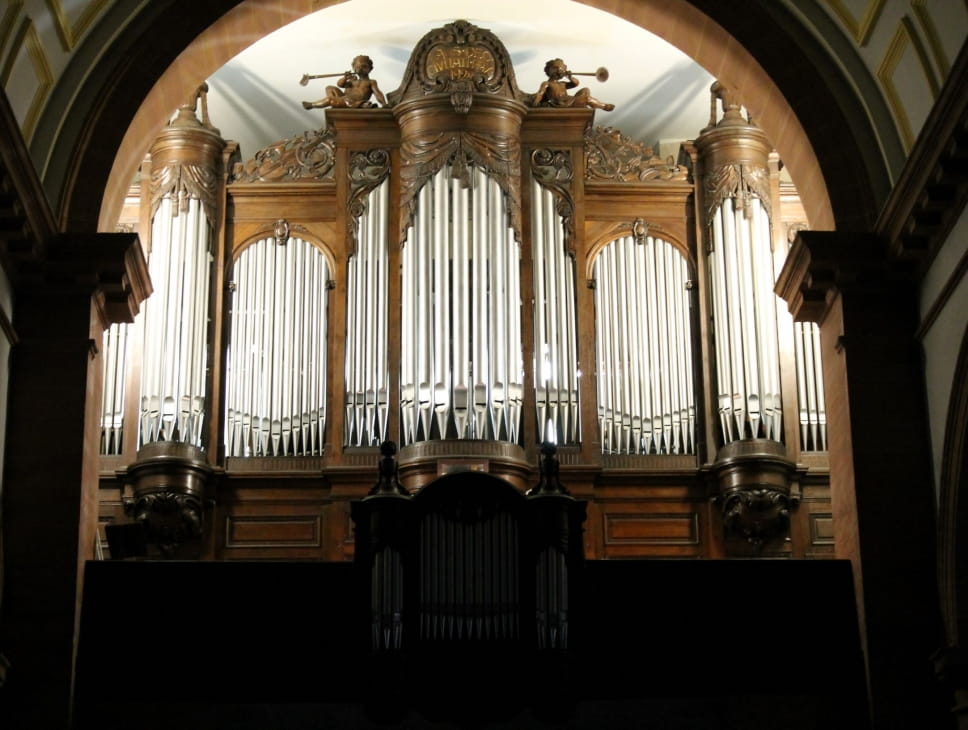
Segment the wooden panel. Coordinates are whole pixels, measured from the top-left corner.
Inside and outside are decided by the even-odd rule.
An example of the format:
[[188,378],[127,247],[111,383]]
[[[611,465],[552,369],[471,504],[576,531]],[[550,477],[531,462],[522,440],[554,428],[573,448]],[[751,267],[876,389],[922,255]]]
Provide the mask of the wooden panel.
[[810,540],[812,545],[834,545],[834,531],[832,514],[828,512],[817,512],[809,515],[810,535]]
[[685,503],[640,501],[642,502],[609,503],[602,506],[602,538],[605,557],[699,557],[702,552],[702,527],[699,513],[693,504]]
[[310,547],[317,548],[321,546],[321,528],[319,515],[265,516],[247,516],[227,515],[226,520],[226,548],[281,547]]
[[698,531],[698,516],[695,512],[688,514],[676,514],[606,515],[606,541],[610,543],[623,542],[633,542],[639,544],[662,544],[695,545],[699,544]]

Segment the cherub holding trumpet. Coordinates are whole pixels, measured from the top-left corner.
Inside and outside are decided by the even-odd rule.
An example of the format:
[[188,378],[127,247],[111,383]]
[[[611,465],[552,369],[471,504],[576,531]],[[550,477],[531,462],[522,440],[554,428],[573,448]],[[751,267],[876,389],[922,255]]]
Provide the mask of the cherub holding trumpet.
[[[541,84],[532,101],[532,106],[567,107],[589,107],[611,112],[614,108],[614,104],[605,103],[591,96],[590,90],[586,87],[581,89],[573,95],[568,94],[568,90],[580,85],[561,58],[557,58],[547,61],[544,70],[548,79]],[[607,71],[603,76],[607,79]]]
[[352,70],[341,74],[303,75],[299,85],[306,85],[311,79],[341,76],[334,86],[327,86],[325,97],[319,100],[302,102],[303,107],[307,109],[331,107],[336,108],[373,108],[377,105],[369,100],[373,95],[381,105],[386,105],[386,99],[375,80],[368,78],[374,65],[368,55],[358,55],[353,59]]

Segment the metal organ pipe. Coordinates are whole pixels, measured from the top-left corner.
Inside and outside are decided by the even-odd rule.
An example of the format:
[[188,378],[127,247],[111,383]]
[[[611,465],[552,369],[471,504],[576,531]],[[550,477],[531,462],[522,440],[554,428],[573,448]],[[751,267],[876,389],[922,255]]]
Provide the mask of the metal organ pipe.
[[715,212],[711,228],[712,240],[708,260],[713,295],[720,416],[725,442],[745,438],[765,438],[779,441],[782,437],[782,417],[776,308],[776,297],[773,292],[773,270],[770,243],[770,221],[762,201],[752,195],[739,206],[736,198],[726,197]]
[[826,430],[826,417],[820,351],[819,326],[815,323],[795,322],[795,354],[798,390],[800,428],[801,432],[801,450],[806,451],[827,451]]
[[364,214],[360,217],[357,252],[350,258],[348,270],[346,376],[346,412],[344,442],[345,446],[372,446],[385,440],[387,427],[389,372],[387,357],[387,220],[389,205],[389,183],[385,181],[368,194]]
[[306,240],[291,237],[284,246],[267,237],[256,241],[241,253],[234,264],[233,277],[235,288],[231,305],[226,379],[226,454],[231,457],[317,455],[322,453],[325,421],[326,301],[325,293],[328,271],[323,253]]
[[105,455],[117,455],[122,453],[124,426],[124,404],[127,342],[129,327],[128,323],[114,323],[105,331],[102,340],[103,354],[103,386],[101,410],[101,425],[100,454]]
[[[448,166],[435,174],[418,193],[416,214],[402,255],[402,289],[404,302],[409,304],[402,326],[401,361],[401,427],[404,443],[434,439],[467,438],[517,441],[519,437],[520,395],[522,389],[519,285],[517,281],[518,251],[507,217],[503,191],[482,169],[470,166],[467,183],[452,177]],[[510,400],[512,395],[518,399],[514,408]]]
[[578,370],[575,316],[574,261],[564,250],[564,224],[557,212],[553,194],[534,180],[532,186],[532,234],[535,298],[535,390],[541,441],[548,440],[561,444],[574,444],[580,440],[578,416]]
[[668,242],[652,237],[639,244],[630,236],[615,240],[600,252],[594,264],[596,320],[599,324],[597,343],[599,366],[598,390],[603,452],[619,454],[670,454],[695,453],[695,405],[691,382],[692,364],[691,330],[688,313],[687,293],[688,267],[682,255]]
[[152,222],[153,249],[149,259],[149,270],[157,290],[145,303],[144,367],[142,377],[140,444],[163,440],[176,440],[200,446],[204,412],[209,275],[214,232],[200,201],[191,197],[178,209],[178,202],[166,196],[160,202]]

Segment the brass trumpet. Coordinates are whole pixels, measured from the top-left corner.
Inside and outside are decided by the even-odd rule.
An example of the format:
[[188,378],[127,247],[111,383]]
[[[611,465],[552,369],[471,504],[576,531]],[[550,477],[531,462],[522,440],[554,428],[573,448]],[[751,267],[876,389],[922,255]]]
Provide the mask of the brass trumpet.
[[299,82],[300,86],[306,86],[310,80],[316,79],[336,77],[340,77],[340,76],[348,78],[357,75],[352,71],[347,71],[342,73],[334,73],[314,75],[304,74]]
[[583,76],[594,76],[598,82],[604,82],[608,80],[609,76],[609,72],[607,68],[603,67],[599,67],[595,72],[567,72],[569,76],[574,76],[578,75]]

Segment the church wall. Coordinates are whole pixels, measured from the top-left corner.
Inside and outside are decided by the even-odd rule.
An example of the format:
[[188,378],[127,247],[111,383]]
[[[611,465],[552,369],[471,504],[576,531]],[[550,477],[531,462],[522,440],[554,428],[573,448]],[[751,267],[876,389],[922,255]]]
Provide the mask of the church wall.
[[924,351],[926,388],[931,431],[931,448],[936,492],[941,490],[942,461],[944,457],[945,433],[949,407],[955,386],[954,377],[959,352],[965,338],[964,319],[968,307],[968,214],[964,210],[927,272],[921,288],[921,341]]

